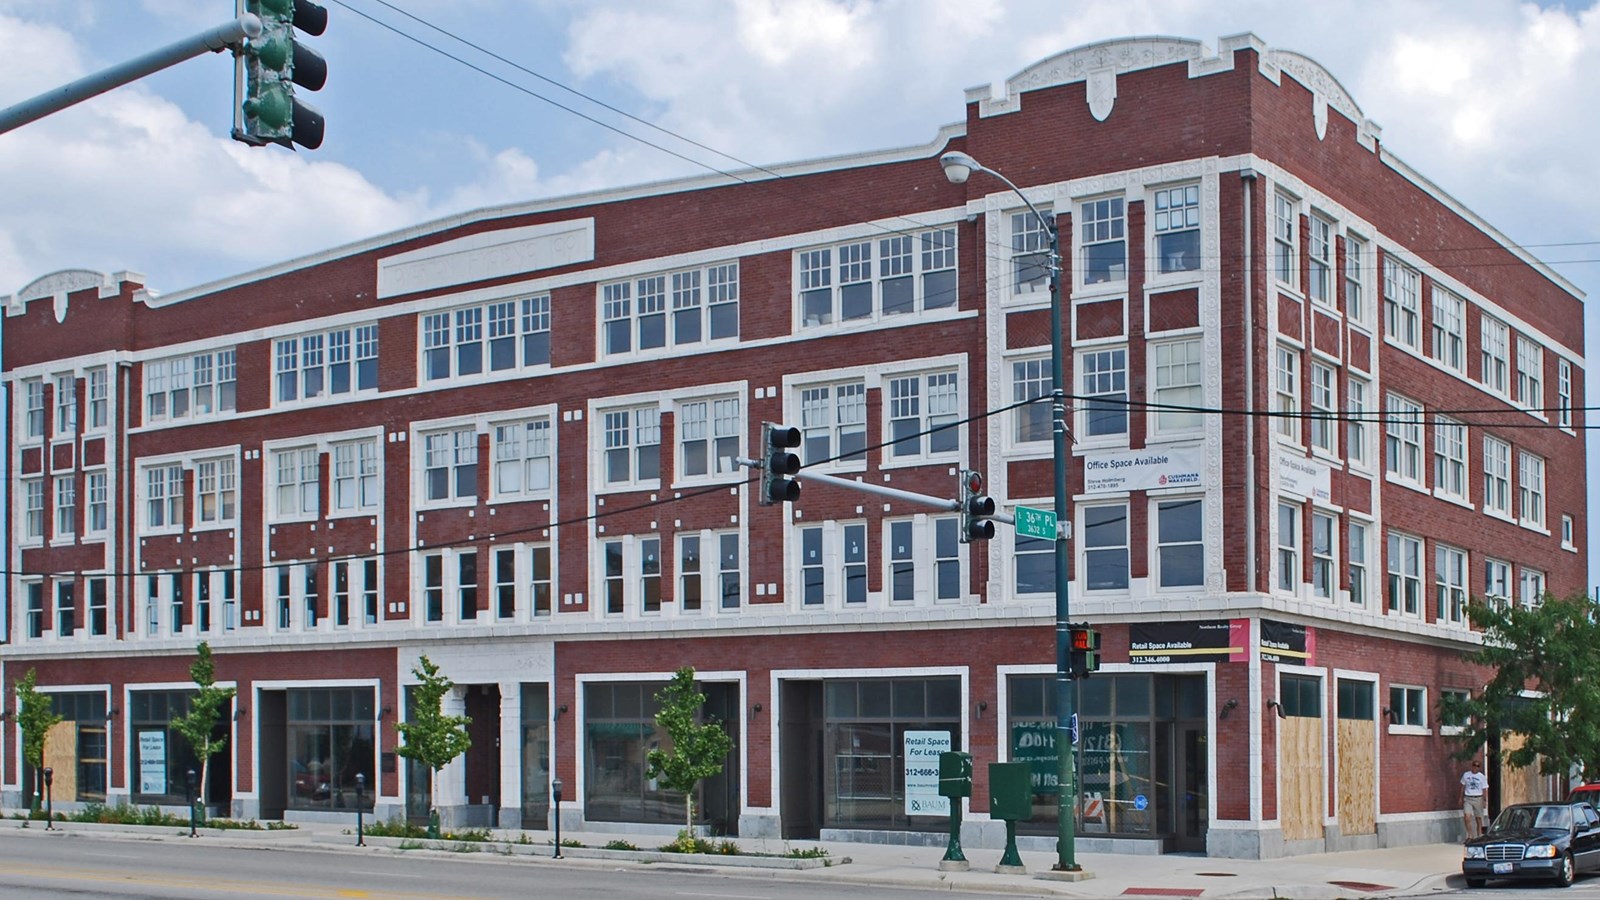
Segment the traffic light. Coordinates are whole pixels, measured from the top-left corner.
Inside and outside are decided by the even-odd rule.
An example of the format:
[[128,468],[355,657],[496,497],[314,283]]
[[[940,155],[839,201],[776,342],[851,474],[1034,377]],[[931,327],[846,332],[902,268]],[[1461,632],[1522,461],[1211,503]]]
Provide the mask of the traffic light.
[[959,474],[961,526],[958,541],[965,543],[993,539],[996,525],[986,517],[996,514],[996,504],[992,497],[983,494],[983,475],[975,470],[961,470]]
[[799,457],[788,449],[801,445],[802,435],[798,428],[767,422],[763,422],[761,439],[762,485],[757,504],[764,506],[795,501],[800,497],[801,485],[791,477],[799,472],[801,465]]
[[1070,625],[1070,650],[1069,673],[1071,678],[1086,678],[1098,670],[1100,666],[1101,633],[1083,624]]
[[262,21],[261,36],[249,40],[242,54],[245,77],[245,97],[240,105],[244,128],[235,131],[234,138],[256,146],[271,143],[317,149],[324,138],[324,116],[314,108],[295,97],[295,84],[309,91],[321,90],[327,79],[327,65],[322,56],[295,38],[296,30],[315,36],[325,32],[328,11],[310,0],[247,0],[247,9]]

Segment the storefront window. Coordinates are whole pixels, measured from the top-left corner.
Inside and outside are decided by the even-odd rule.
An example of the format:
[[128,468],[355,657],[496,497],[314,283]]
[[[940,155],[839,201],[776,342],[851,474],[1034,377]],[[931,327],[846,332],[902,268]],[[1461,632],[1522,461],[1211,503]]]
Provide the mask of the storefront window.
[[655,823],[681,823],[683,815],[683,794],[668,791],[657,781],[646,777],[648,751],[652,749],[671,750],[670,738],[654,722],[660,707],[653,695],[662,685],[650,683],[606,683],[588,685],[585,690],[585,815],[592,820]]
[[44,751],[45,764],[54,771],[53,796],[57,799],[69,799],[85,802],[104,802],[107,773],[106,757],[107,739],[107,701],[104,692],[51,693],[54,712],[64,720],[47,735]]
[[371,786],[375,785],[373,731],[375,715],[373,688],[362,687],[297,690],[287,691],[288,711],[287,733],[289,809],[354,809],[356,805],[356,774],[363,775],[368,786],[364,799],[371,804]]
[[522,684],[522,826],[526,828],[548,828],[550,771],[549,699],[547,684]]
[[148,691],[131,693],[130,699],[129,725],[132,731],[130,746],[132,761],[130,768],[134,803],[142,804],[182,804],[186,801],[185,774],[190,768],[199,773],[201,766],[190,745],[171,725],[171,720],[187,715],[190,691]]
[[824,780],[824,814],[827,827],[932,830],[948,827],[945,816],[908,815],[905,810],[905,732],[910,731],[942,731],[949,734],[951,749],[960,749],[961,688],[959,679],[952,678],[845,680],[826,682],[824,693],[826,710]]

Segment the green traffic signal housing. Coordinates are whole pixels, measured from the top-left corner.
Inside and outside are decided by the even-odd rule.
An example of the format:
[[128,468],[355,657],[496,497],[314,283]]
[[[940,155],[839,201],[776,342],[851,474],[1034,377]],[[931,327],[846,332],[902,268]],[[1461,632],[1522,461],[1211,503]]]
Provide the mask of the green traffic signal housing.
[[1076,679],[1088,677],[1100,668],[1101,633],[1085,624],[1075,624],[1070,626],[1069,659],[1069,677]]
[[983,493],[984,478],[980,472],[962,469],[958,474],[960,494],[960,528],[958,536],[960,543],[990,540],[995,536],[995,523],[986,517],[995,515],[997,507],[993,498]]
[[764,421],[761,436],[762,484],[757,504],[764,506],[797,501],[800,495],[801,485],[791,477],[799,472],[801,465],[799,457],[788,449],[801,445],[802,435],[798,428]]
[[295,38],[295,31],[318,36],[326,30],[327,10],[310,0],[247,0],[247,9],[262,21],[262,34],[249,42],[238,58],[243,69],[244,97],[239,105],[243,127],[235,129],[234,138],[256,146],[271,143],[315,149],[324,141],[325,121],[321,113],[295,95],[295,86],[311,91],[321,90],[327,80],[327,64],[321,55]]

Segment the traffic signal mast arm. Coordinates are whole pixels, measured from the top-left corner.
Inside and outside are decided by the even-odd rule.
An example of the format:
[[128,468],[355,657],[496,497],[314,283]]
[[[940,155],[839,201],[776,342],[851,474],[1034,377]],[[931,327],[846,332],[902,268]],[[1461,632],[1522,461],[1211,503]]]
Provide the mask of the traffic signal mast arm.
[[[960,500],[941,498],[840,477],[814,472],[803,472],[799,477],[808,480],[814,480],[854,490],[922,504],[943,511],[959,511],[962,505]],[[1007,525],[1015,525],[1015,519],[1010,513],[996,512],[984,517]]]

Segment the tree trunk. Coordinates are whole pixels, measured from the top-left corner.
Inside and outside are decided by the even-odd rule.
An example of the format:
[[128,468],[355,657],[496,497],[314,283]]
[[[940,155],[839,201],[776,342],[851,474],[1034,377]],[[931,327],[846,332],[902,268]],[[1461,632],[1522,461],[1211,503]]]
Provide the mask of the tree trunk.
[[211,756],[209,742],[202,745],[202,751],[200,779],[195,800],[199,807],[200,812],[196,814],[196,818],[201,821],[205,820],[206,798],[208,791],[209,760]]
[[693,825],[693,797],[692,792],[687,793],[685,798],[686,816],[686,828],[685,833],[690,841],[692,842],[694,838]]

